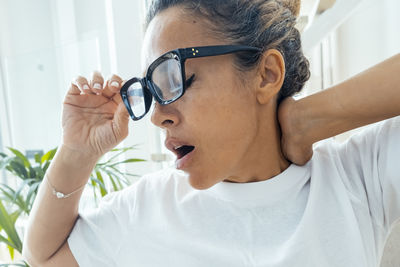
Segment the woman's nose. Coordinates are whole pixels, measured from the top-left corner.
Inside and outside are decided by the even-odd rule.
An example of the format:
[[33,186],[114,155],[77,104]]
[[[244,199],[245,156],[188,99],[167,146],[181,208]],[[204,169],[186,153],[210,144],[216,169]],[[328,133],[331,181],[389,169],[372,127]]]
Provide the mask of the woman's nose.
[[152,123],[157,126],[164,129],[170,127],[175,126],[180,123],[179,122],[179,118],[177,110],[172,106],[175,104],[162,105],[158,103],[155,103],[154,108],[152,112],[151,119]]

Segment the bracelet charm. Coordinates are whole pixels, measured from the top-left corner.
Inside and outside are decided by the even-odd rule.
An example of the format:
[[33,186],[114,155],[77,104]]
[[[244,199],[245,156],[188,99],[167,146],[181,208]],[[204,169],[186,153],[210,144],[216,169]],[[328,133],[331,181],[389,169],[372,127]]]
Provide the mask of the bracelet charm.
[[46,174],[44,178],[47,182],[47,183],[51,189],[53,194],[54,195],[59,199],[63,199],[67,198],[77,192],[81,190],[86,186],[84,185],[72,192],[68,194],[65,194],[56,190],[50,182],[47,175]]

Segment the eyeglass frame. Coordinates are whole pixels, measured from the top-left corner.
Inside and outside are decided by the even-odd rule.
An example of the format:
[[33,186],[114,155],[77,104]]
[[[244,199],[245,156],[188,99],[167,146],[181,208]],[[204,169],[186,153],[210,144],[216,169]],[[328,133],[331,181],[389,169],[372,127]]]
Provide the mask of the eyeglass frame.
[[[260,52],[264,51],[260,48],[242,45],[216,45],[212,46],[204,46],[184,48],[180,48],[166,52],[150,64],[147,70],[146,76],[143,78],[139,78],[135,77],[125,82],[120,91],[121,97],[133,121],[139,120],[147,114],[151,106],[153,96],[159,104],[166,105],[176,101],[184,95],[186,90],[186,85],[185,62],[187,59],[198,58],[202,57],[223,55],[238,52],[252,51],[255,52]],[[154,71],[160,64],[169,59],[178,59],[180,64],[182,83],[182,92],[178,96],[168,100],[162,100],[153,86],[152,75]],[[143,91],[145,110],[144,114],[138,117],[134,115],[130,104],[128,98],[127,92],[130,86],[136,82],[140,83]]]

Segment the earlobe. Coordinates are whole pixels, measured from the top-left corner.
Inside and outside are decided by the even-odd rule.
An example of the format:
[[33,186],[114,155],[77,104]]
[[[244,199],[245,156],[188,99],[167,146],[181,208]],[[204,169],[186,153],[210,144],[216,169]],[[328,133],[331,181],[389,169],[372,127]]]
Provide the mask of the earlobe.
[[258,78],[259,83],[257,86],[257,99],[260,104],[265,104],[269,102],[277,95],[281,88],[283,84],[285,75],[285,63],[282,54],[278,50],[274,49],[269,50],[265,51],[262,57],[262,61],[260,62],[258,75],[259,79]]

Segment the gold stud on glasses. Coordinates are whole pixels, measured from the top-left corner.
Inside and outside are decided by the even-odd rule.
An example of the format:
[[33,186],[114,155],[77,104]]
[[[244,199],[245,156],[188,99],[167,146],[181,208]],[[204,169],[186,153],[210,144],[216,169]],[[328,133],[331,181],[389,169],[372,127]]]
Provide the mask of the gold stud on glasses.
[[193,47],[192,49],[193,53],[193,57],[194,56],[198,53],[199,53],[199,51],[194,49]]

